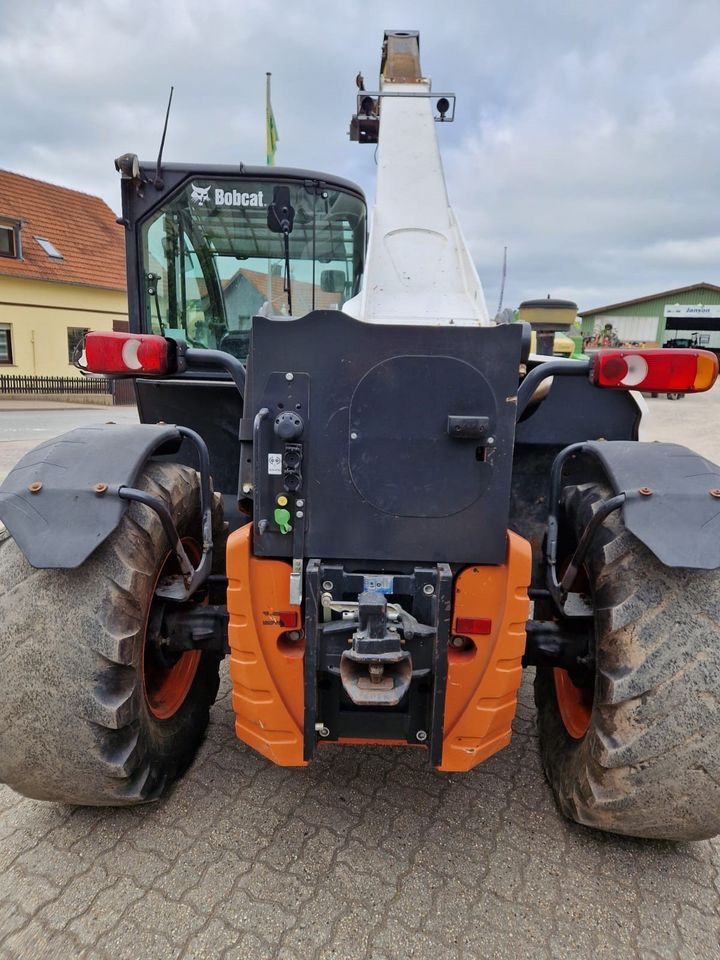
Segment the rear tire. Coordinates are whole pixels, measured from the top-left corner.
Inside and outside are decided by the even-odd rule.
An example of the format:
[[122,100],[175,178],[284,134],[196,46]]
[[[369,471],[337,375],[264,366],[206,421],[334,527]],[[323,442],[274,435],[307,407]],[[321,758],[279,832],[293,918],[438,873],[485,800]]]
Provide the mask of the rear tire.
[[[219,684],[219,653],[191,653],[180,682],[183,688],[165,717],[160,718],[146,689],[145,652],[146,625],[157,578],[169,554],[169,545],[156,514],[147,507],[132,502],[116,531],[76,570],[37,570],[30,566],[9,534],[0,527],[0,780],[27,797],[85,805],[129,805],[154,800],[190,763],[202,739]],[[166,501],[182,537],[200,541],[199,474],[186,466],[150,461],[136,485]],[[220,498],[215,498],[214,528],[221,527]]]
[[[606,520],[594,538],[584,569],[594,601],[597,666],[587,732],[572,737],[558,707],[558,689],[552,668],[537,668],[535,687],[541,753],[545,771],[563,814],[579,823],[619,834],[675,840],[694,840],[713,837],[720,829],[720,572],[667,568],[625,528],[618,511]],[[599,502],[612,495],[610,490],[596,483],[566,488],[561,519],[569,548],[577,541]]]

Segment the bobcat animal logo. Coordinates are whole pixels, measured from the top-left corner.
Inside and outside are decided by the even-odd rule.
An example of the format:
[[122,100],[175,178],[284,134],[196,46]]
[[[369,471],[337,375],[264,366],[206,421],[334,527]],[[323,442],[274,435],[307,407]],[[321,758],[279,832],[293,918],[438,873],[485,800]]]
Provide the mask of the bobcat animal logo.
[[190,199],[199,205],[204,205],[208,201],[211,188],[211,186],[201,188],[193,184],[192,186],[192,190]]

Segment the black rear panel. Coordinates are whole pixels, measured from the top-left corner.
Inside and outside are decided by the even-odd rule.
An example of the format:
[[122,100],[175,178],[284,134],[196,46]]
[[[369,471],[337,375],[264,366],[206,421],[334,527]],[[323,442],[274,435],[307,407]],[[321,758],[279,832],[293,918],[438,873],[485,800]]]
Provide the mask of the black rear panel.
[[[248,371],[242,457],[243,483],[253,485],[256,554],[385,561],[497,563],[504,562],[522,326],[477,327],[367,324],[335,311],[317,311],[295,321],[254,318]],[[284,534],[278,521],[278,497],[290,515]]]
[[555,377],[547,397],[535,407],[530,407],[517,426],[516,441],[518,445],[550,445],[559,449],[572,443],[593,439],[637,439],[640,416],[640,409],[631,394],[625,391],[600,389],[594,386],[586,376],[568,377]]
[[[239,452],[239,424],[242,413],[242,399],[233,381],[215,379],[197,380],[186,377],[169,380],[136,380],[136,393],[140,420],[144,423],[162,422],[190,427],[201,435],[208,447],[212,477],[215,489],[236,499],[238,486]],[[197,457],[191,445],[184,441],[179,454],[175,459],[193,466],[197,465]]]

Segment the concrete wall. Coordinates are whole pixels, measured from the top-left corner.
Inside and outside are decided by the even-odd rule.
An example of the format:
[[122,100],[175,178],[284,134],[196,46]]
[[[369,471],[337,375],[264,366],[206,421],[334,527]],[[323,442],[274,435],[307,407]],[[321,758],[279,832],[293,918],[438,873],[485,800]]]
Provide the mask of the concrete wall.
[[113,321],[127,321],[127,297],[125,292],[57,283],[0,276],[0,324],[11,326],[13,365],[0,364],[0,374],[12,374],[46,376],[80,376],[68,359],[68,327],[87,328],[94,330],[113,330]]
[[30,400],[34,403],[38,403],[42,406],[43,402],[70,404],[77,404],[85,406],[113,406],[113,399],[111,395],[89,394],[70,394],[64,393],[48,394],[44,393],[31,395],[27,393],[15,393],[3,391],[0,395],[0,401],[26,401]]

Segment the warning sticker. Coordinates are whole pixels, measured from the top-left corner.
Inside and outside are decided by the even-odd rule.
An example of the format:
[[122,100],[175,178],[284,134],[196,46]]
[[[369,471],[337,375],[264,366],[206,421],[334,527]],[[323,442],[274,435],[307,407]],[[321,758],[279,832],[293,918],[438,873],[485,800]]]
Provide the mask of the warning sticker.
[[277,453],[268,453],[268,475],[281,475],[282,471],[282,455]]
[[393,593],[394,587],[394,577],[390,575],[365,575],[363,578],[363,589],[367,592],[374,592],[384,594],[389,594]]

